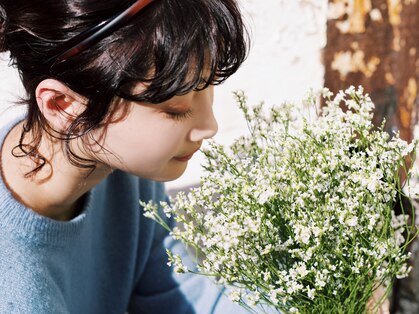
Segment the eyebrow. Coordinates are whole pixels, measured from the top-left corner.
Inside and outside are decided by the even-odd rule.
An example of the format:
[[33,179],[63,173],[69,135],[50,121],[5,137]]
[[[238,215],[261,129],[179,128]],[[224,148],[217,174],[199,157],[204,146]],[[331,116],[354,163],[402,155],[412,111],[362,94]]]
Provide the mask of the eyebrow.
[[177,110],[182,111],[190,109],[191,106],[189,105],[176,103],[174,104],[162,104],[162,107],[166,109]]
[[172,110],[185,111],[191,109],[191,105],[184,101],[180,101],[174,98],[178,97],[182,97],[180,96],[176,96],[172,98],[159,104],[161,106],[160,108],[168,109]]

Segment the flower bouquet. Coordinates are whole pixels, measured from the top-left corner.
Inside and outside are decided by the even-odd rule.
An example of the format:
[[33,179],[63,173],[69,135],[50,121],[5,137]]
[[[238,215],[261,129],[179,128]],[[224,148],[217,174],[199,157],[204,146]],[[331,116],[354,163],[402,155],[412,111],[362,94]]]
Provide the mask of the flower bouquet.
[[[352,87],[333,96],[326,88],[322,93],[325,105],[319,111],[316,96],[310,96],[305,102],[309,109],[286,104],[268,109],[262,104],[250,108],[242,91],[234,94],[248,124],[249,135],[239,138],[228,148],[212,142],[204,152],[206,156],[205,173],[199,186],[188,193],[179,193],[170,204],[143,204],[147,215],[167,227],[159,206],[168,217],[173,215],[178,224],[171,232],[172,236],[196,250],[199,257],[197,273],[213,277],[217,283],[229,286],[229,297],[257,314],[268,308],[287,313],[356,313],[375,312],[389,293],[394,277],[405,277],[409,271],[406,247],[415,235],[414,219],[406,214],[396,215],[393,209],[411,189],[412,171],[405,161],[415,155],[416,143],[409,144],[399,138],[397,133],[390,135],[382,127],[374,127],[372,123],[373,102],[361,89]],[[178,256],[168,251],[169,261],[179,273],[189,271]],[[387,291],[373,307],[366,305],[378,287]]]

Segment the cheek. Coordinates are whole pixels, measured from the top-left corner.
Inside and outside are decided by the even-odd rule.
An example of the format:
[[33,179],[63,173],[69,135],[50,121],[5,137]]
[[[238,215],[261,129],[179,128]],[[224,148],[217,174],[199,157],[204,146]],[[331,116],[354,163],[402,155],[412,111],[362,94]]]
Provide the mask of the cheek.
[[108,155],[107,161],[112,167],[127,171],[138,175],[147,176],[151,173],[159,171],[166,166],[169,161],[178,154],[183,142],[184,135],[182,131],[175,128],[168,123],[158,123],[152,120],[144,121],[137,121],[127,120],[115,125],[109,126],[105,141],[105,147],[117,156]]
[[[150,130],[146,130],[142,133],[132,137],[122,145],[121,150],[120,148],[121,156],[125,162],[133,165],[141,163],[141,166],[153,168],[159,167],[161,163],[171,159],[176,155],[180,140],[171,134],[156,130],[154,132]],[[124,150],[125,154],[121,154]]]

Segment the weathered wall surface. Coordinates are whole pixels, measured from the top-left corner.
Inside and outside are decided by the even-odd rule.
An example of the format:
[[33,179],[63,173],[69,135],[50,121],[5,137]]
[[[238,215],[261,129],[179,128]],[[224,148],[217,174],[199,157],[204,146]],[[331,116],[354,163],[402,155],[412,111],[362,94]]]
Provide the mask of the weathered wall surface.
[[327,33],[328,44],[325,50],[325,63],[326,67],[325,84],[334,91],[344,88],[351,84],[362,85],[371,95],[376,105],[375,121],[381,121],[383,117],[387,117],[389,128],[400,130],[401,137],[407,140],[411,140],[413,135],[412,127],[417,121],[416,109],[418,105],[419,59],[419,1],[415,0],[330,0]]

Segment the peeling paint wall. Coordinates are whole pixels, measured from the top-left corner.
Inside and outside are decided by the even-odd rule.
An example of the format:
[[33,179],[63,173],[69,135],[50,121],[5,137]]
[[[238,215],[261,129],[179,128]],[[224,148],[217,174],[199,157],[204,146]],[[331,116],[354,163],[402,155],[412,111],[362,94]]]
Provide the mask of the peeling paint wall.
[[[336,22],[336,26],[340,31],[342,33],[353,33],[351,34],[361,33],[365,32],[365,22],[367,15],[371,13],[372,7],[371,0],[346,0],[344,1],[330,2],[329,8],[328,19],[340,19]],[[380,19],[379,15],[375,15],[376,18]],[[341,19],[341,18],[347,15],[347,18]]]
[[336,91],[351,85],[363,85],[372,96],[377,105],[376,112],[376,121],[381,121],[384,117],[387,118],[389,129],[399,129],[403,139],[411,139],[413,134],[413,126],[418,120],[416,112],[418,94],[417,89],[419,78],[418,56],[417,52],[419,48],[419,4],[417,0],[329,0],[327,31],[327,45],[325,51],[325,85]]

